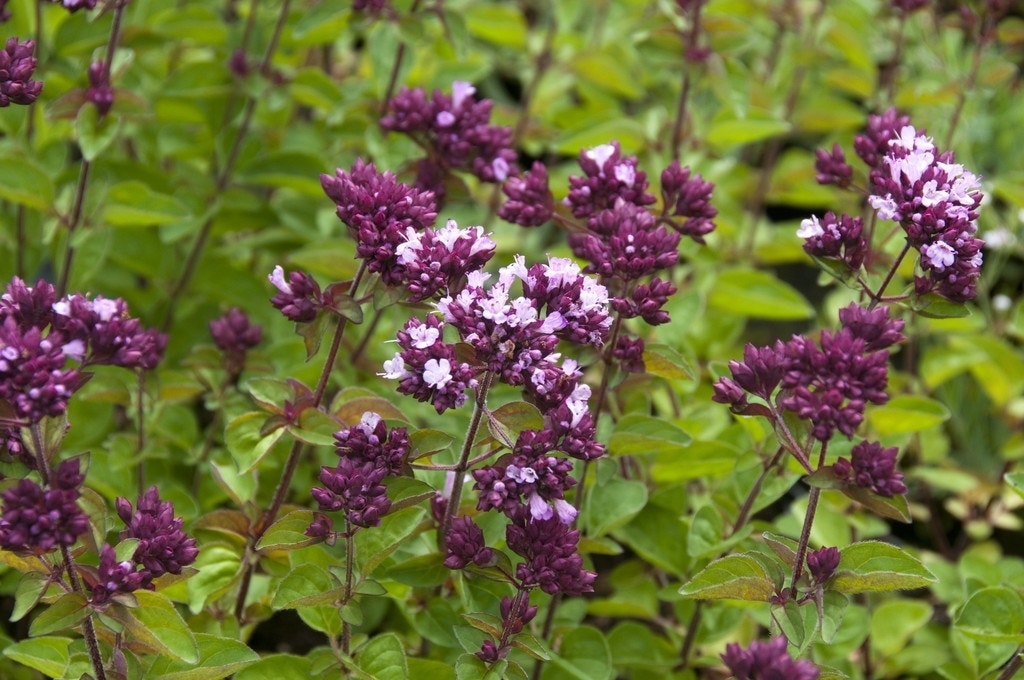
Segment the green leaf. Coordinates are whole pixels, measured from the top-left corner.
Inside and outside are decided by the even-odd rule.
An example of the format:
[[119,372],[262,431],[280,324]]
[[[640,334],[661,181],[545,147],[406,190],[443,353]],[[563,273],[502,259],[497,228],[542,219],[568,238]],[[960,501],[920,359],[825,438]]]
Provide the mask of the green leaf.
[[623,54],[615,54],[605,51],[588,51],[579,54],[570,62],[573,70],[581,78],[616,95],[620,95],[628,99],[636,99],[645,91],[635,73],[631,73]]
[[223,45],[227,40],[227,28],[221,18],[212,8],[194,4],[168,9],[149,18],[147,26],[161,35],[171,39],[191,42],[208,47]]
[[62,595],[44,611],[34,619],[29,629],[29,634],[33,636],[41,636],[49,633],[71,628],[79,624],[92,611],[88,608],[85,596],[79,593],[71,592]]
[[860,503],[879,516],[909,524],[912,520],[906,496],[902,494],[890,497],[881,496],[861,487],[847,486],[841,490],[846,496]]
[[945,422],[951,416],[948,408],[942,403],[928,397],[913,395],[897,395],[885,404],[870,411],[870,423],[881,437],[897,434],[916,433]]
[[677,461],[684,460],[687,453],[687,445],[693,440],[685,431],[665,419],[639,414],[629,414],[619,420],[608,442],[608,447],[610,455],[629,455],[662,454],[678,456]]
[[522,13],[516,7],[498,4],[472,4],[465,10],[464,15],[468,31],[474,36],[497,45],[519,49],[524,49],[526,45],[527,29]]
[[1024,603],[1016,590],[1001,586],[994,586],[981,589],[974,593],[963,606],[957,616],[954,624],[957,630],[971,639],[986,643],[1001,643],[1005,642],[1020,643],[1024,641]]
[[296,566],[280,583],[271,603],[272,609],[292,609],[300,607],[331,604],[337,602],[343,594],[343,589],[339,580],[324,567],[316,564],[307,563]]
[[923,587],[937,580],[918,559],[895,546],[877,541],[862,541],[840,549],[841,558],[834,577],[830,584],[830,588],[842,593],[849,594],[864,592],[882,592]]
[[293,28],[293,39],[298,46],[307,46],[327,44],[332,42],[347,29],[349,14],[339,11],[339,7],[328,3],[321,3],[304,10]]
[[615,626],[608,635],[608,642],[613,661],[616,667],[624,666],[646,668],[657,671],[674,664],[677,660],[675,647],[667,640],[654,632],[647,626],[635,621],[627,621]]
[[753,318],[779,320],[799,320],[811,318],[815,310],[796,289],[764,271],[741,268],[735,268],[723,272],[718,278],[709,295],[708,301],[711,308]]
[[415,587],[431,588],[439,586],[446,581],[450,574],[450,570],[443,565],[444,556],[439,553],[430,554],[417,556],[404,561],[388,569],[386,573],[386,577],[398,582]]
[[552,680],[571,677],[580,680],[610,680],[614,675],[608,643],[603,634],[595,627],[583,625],[571,629],[562,637],[558,652],[549,663],[545,664],[541,678],[545,680]]
[[728,119],[713,123],[705,138],[706,143],[719,147],[726,147],[747,144],[775,137],[788,131],[791,127],[789,123],[785,121],[749,119],[745,120]]
[[485,663],[473,654],[463,654],[456,660],[455,667],[455,672],[457,680],[504,680],[504,671],[507,666],[507,660],[500,660],[489,669]]
[[488,429],[494,439],[512,449],[521,432],[528,429],[539,430],[544,427],[544,421],[537,407],[523,401],[514,401],[502,405],[488,414]]
[[1024,499],[1024,472],[1011,472],[1004,475],[1004,480],[1009,487],[1020,496]]
[[409,672],[409,678],[414,678],[417,680],[456,680],[455,669],[450,664],[428,659],[413,657],[407,659],[407,663]]
[[165,656],[158,657],[145,676],[162,680],[219,680],[242,670],[259,661],[259,655],[243,643],[233,639],[214,636],[209,634],[197,633],[194,638],[198,649],[198,660],[194,665]]
[[904,649],[907,643],[917,631],[927,624],[933,615],[933,608],[929,603],[919,600],[900,599],[883,602],[872,613],[870,628],[870,639],[873,648],[884,657],[893,655]]
[[260,432],[268,417],[265,413],[257,412],[248,412],[233,418],[228,424],[225,430],[225,443],[241,474],[249,473],[258,465],[285,433],[284,428],[278,428],[263,437]]
[[815,639],[818,626],[818,615],[816,607],[812,601],[801,604],[794,600],[789,599],[782,608],[773,609],[773,616],[790,644],[796,649],[792,656],[797,657],[801,655]]
[[943,319],[948,318],[960,318],[969,316],[972,312],[965,304],[953,302],[933,293],[929,293],[914,299],[913,308],[918,315],[927,318]]
[[200,612],[207,602],[224,594],[240,578],[241,556],[225,545],[203,545],[194,566],[199,572],[187,581],[190,610],[194,613]]
[[603,120],[595,120],[588,118],[564,132],[563,136],[557,141],[556,149],[559,153],[574,156],[578,154],[581,149],[587,149],[607,143],[614,138],[619,141],[623,150],[637,148],[643,145],[646,137],[646,132],[640,122],[633,118],[623,117]]
[[113,115],[107,115],[100,119],[96,106],[87,106],[80,107],[76,121],[76,128],[79,146],[84,159],[91,162],[97,158],[116,138],[121,128],[121,119]]
[[350,427],[359,423],[363,415],[367,412],[375,413],[385,420],[395,420],[403,422],[409,422],[408,417],[389,400],[379,396],[367,394],[358,389],[349,388],[341,391],[332,401],[329,412]]
[[182,203],[172,196],[155,192],[148,186],[140,181],[130,180],[115,185],[109,190],[105,207],[104,218],[107,223],[114,226],[144,227],[182,221],[190,217],[190,212]]
[[145,590],[136,590],[134,595],[138,602],[138,607],[129,608],[119,605],[109,608],[106,613],[122,624],[131,636],[147,645],[162,651],[190,664],[199,663],[199,648],[191,630],[178,612],[175,606],[163,594]]
[[662,484],[671,484],[699,478],[726,474],[731,472],[735,467],[737,459],[741,452],[738,447],[724,441],[694,441],[678,452],[665,452],[657,454],[651,469],[651,474],[655,481]]
[[669,380],[695,380],[697,375],[691,364],[677,351],[668,345],[660,344],[647,344],[643,356],[644,367],[646,372]]
[[234,680],[297,680],[311,677],[311,663],[309,658],[292,654],[275,654],[261,659],[256,663],[235,674]]
[[393,633],[387,633],[374,637],[356,653],[356,660],[358,667],[379,680],[405,680],[409,675],[404,648],[398,636]]
[[414,460],[428,456],[441,451],[449,449],[456,439],[451,435],[442,431],[433,429],[421,429],[410,435],[411,453],[410,458]]
[[605,483],[595,485],[586,496],[585,522],[588,537],[597,538],[631,521],[645,506],[648,498],[647,486],[642,482],[614,477]]
[[8,155],[0,155],[0,198],[41,211],[47,211],[53,208],[54,187],[48,173],[31,157]]
[[[343,626],[343,609],[336,606],[321,606],[301,607],[296,610],[303,622],[311,628],[329,636],[340,636]],[[350,619],[359,611],[357,606],[349,607],[346,613]],[[356,600],[348,604],[356,604]]]
[[389,514],[382,519],[381,525],[370,531],[359,531],[355,537],[357,561],[364,576],[368,576],[408,539],[412,537],[426,511],[423,507],[414,506]]
[[748,553],[722,557],[710,563],[679,590],[680,594],[692,599],[727,599],[768,602],[775,591],[776,587],[774,582],[756,559]]
[[631,547],[637,554],[654,565],[678,576],[685,574],[689,567],[689,561],[685,552],[686,538],[685,533],[686,527],[676,514],[660,506],[648,504],[630,523],[613,532],[614,537],[622,543]]
[[3,649],[3,654],[9,658],[23,665],[36,670],[49,677],[57,678],[63,677],[69,662],[69,646],[73,640],[67,638],[47,636],[43,636],[22,640]]
[[305,534],[313,520],[313,510],[298,509],[288,513],[277,520],[269,527],[264,535],[257,544],[257,550],[264,554],[272,550],[293,549],[309,545],[320,541]]
[[850,601],[845,595],[830,590],[823,593],[823,599],[820,625],[821,641],[831,646],[842,629],[842,623]]
[[10,617],[10,621],[19,621],[38,604],[50,583],[47,576],[39,572],[28,572],[23,575],[18,584],[15,596],[15,605]]
[[257,160],[240,170],[240,178],[244,181],[275,188],[288,188],[308,197],[321,197],[323,193],[319,178],[324,163],[314,154],[286,151],[260,156]]
[[725,523],[720,514],[709,504],[701,507],[693,517],[687,537],[687,553],[692,557],[703,557],[720,555],[749,536],[753,529],[752,525],[745,526],[740,530],[733,533],[727,538],[723,538],[726,531]]

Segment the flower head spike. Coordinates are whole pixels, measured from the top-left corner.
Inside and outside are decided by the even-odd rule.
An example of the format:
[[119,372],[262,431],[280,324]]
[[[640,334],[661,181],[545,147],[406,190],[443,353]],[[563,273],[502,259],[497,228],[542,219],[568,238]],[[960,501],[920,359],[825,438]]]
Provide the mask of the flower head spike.
[[125,498],[118,498],[115,505],[119,516],[127,527],[121,534],[121,539],[132,538],[140,540],[133,556],[133,561],[142,566],[144,575],[143,587],[150,587],[152,580],[166,573],[180,574],[183,567],[191,565],[198,555],[197,542],[183,531],[183,519],[175,517],[172,502],[160,500],[157,486],[152,486],[138,499],[135,509]]
[[110,74],[103,62],[94,62],[89,66],[88,75],[90,85],[86,92],[86,99],[95,106],[100,118],[106,115],[114,104],[114,91],[110,84]]
[[44,554],[60,547],[73,545],[78,537],[88,530],[88,519],[78,506],[77,502],[84,477],[79,470],[79,458],[62,462],[55,471],[49,488],[43,489],[32,480],[23,479],[2,494],[3,510],[0,520],[0,548],[19,553]]
[[690,237],[699,243],[704,243],[703,237],[715,229],[714,219],[718,213],[717,209],[711,204],[711,200],[714,184],[707,182],[698,174],[691,175],[690,167],[682,168],[675,159],[661,174],[661,189],[665,210],[674,217],[685,217],[685,221],[680,224],[673,221],[673,226],[682,234]]
[[16,37],[12,37],[7,40],[4,50],[0,50],[0,107],[5,107],[13,104],[29,105],[36,101],[43,87],[43,82],[30,80],[37,65],[37,59],[33,56],[35,45],[34,41],[28,40],[20,43]]
[[787,652],[787,639],[783,636],[779,636],[766,643],[754,640],[747,649],[741,648],[737,643],[731,643],[726,646],[726,651],[721,658],[736,680],[817,680],[821,671],[811,662],[803,660],[794,660]]
[[850,460],[841,458],[832,466],[836,475],[849,481],[857,486],[871,491],[881,496],[892,497],[906,492],[907,488],[903,481],[903,474],[896,470],[896,459],[898,451],[896,447],[883,448],[880,443],[864,441],[853,447]]
[[294,271],[286,278],[283,268],[278,264],[267,278],[278,289],[278,293],[271,300],[271,304],[287,318],[298,323],[313,321],[320,309],[324,307],[324,302],[319,284],[308,274],[298,271]]
[[645,173],[637,168],[637,158],[632,156],[623,158],[617,141],[580,151],[579,164],[586,176],[581,177],[573,176],[569,178],[570,190],[565,202],[571,208],[574,215],[579,218],[586,218],[614,207],[619,200],[638,206],[651,205],[656,199],[646,191],[648,184]]
[[507,221],[527,227],[540,226],[552,218],[554,213],[554,200],[549,187],[549,179],[546,167],[538,161],[534,163],[529,171],[520,176],[509,177],[502,186],[503,191],[508,198],[498,213],[501,218]]

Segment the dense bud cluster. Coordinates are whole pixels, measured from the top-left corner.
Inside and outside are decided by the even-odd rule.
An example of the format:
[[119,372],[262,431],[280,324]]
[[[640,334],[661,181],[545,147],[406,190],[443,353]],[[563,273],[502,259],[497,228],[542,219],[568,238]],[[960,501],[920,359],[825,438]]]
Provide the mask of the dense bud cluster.
[[88,519],[77,504],[84,475],[80,472],[80,460],[76,458],[62,462],[54,472],[46,489],[29,479],[23,479],[2,494],[3,508],[0,520],[0,548],[19,553],[44,554],[63,546],[68,547],[74,544],[78,537],[88,531]]
[[13,104],[29,105],[36,101],[43,87],[43,83],[31,79],[38,61],[34,56],[35,43],[30,40],[20,43],[16,37],[11,37],[7,41],[3,50],[0,50],[0,108]]
[[754,641],[745,650],[736,643],[731,643],[726,646],[726,651],[721,657],[735,680],[817,680],[821,672],[812,662],[804,660],[794,660],[787,652],[787,639],[783,636],[779,636],[766,643]]

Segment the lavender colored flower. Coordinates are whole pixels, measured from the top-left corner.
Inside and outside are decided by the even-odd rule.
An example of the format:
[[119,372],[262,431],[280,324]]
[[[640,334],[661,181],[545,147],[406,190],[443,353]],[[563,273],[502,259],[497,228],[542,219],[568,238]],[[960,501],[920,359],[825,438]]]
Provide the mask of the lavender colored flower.
[[397,259],[396,249],[405,241],[408,230],[422,231],[431,226],[437,215],[437,204],[433,192],[420,190],[398,182],[392,172],[379,173],[373,163],[367,164],[361,158],[356,160],[350,173],[338,168],[333,176],[321,174],[321,183],[326,195],[336,203],[338,217],[348,228],[350,234],[357,244],[357,256],[366,261],[369,270],[380,274],[386,285],[397,285],[405,280]]
[[183,529],[182,517],[175,517],[172,502],[160,500],[158,489],[154,484],[138,499],[135,509],[126,498],[117,498],[115,504],[119,518],[126,524],[126,529],[121,532],[121,539],[138,538],[139,542],[132,559],[134,563],[141,565],[143,578],[142,587],[152,588],[152,580],[166,573],[180,574],[183,568],[195,562],[198,552],[196,540],[187,536]]
[[580,384],[571,396],[556,408],[546,414],[550,429],[557,439],[556,448],[571,457],[583,460],[592,460],[602,456],[605,451],[605,446],[596,440],[596,424],[589,410],[588,402],[591,395],[590,388],[585,384]]
[[606,277],[616,277],[624,281],[635,281],[656,271],[674,266],[679,261],[678,247],[681,237],[680,233],[668,230],[663,224],[657,224],[653,215],[645,208],[620,200],[610,209],[604,210],[591,217],[589,224],[592,233],[570,235],[569,243],[575,255],[591,262],[584,271],[597,273]]
[[315,319],[319,310],[323,308],[325,304],[319,284],[308,274],[298,271],[292,272],[286,280],[283,268],[278,265],[268,277],[269,281],[280,291],[270,300],[271,304],[290,320],[299,323],[311,322]]
[[43,87],[43,83],[31,79],[37,64],[37,59],[33,56],[35,44],[31,39],[20,43],[16,37],[12,37],[7,40],[4,50],[0,50],[0,107],[5,107],[13,104],[29,105],[36,101]]
[[64,8],[69,10],[72,13],[76,12],[81,9],[95,9],[98,0],[50,0],[52,2],[61,4]]
[[596,574],[585,569],[582,558],[577,551],[579,533],[555,517],[548,519],[534,519],[526,509],[518,512],[506,529],[506,539],[509,549],[524,558],[524,562],[517,565],[516,574],[524,586],[536,586],[548,594],[562,593],[570,596],[592,591]]
[[460,229],[454,220],[448,220],[444,228],[418,232],[410,227],[406,230],[405,241],[398,246],[395,252],[398,264],[404,268],[402,282],[410,292],[409,302],[418,302],[455,287],[456,282],[461,282],[468,273],[481,269],[495,252],[496,244],[479,226]]
[[648,185],[645,173],[638,169],[636,157],[622,157],[619,142],[612,142],[579,152],[579,164],[586,176],[569,176],[570,191],[565,201],[577,218],[588,218],[615,207],[619,201],[638,206],[646,206],[655,202],[654,196],[646,192]]
[[450,569],[462,569],[470,564],[474,564],[482,568],[493,566],[496,562],[496,554],[493,548],[486,547],[483,531],[467,516],[453,518],[445,545],[447,553],[443,564]]
[[[65,352],[85,364],[106,364],[130,368],[153,369],[159,364],[167,343],[167,337],[153,329],[142,328],[140,320],[130,316],[126,303],[121,299],[107,299],[100,296],[91,299],[79,294],[74,294],[54,303],[53,328],[62,333],[68,340]],[[75,355],[81,350],[81,356]]]
[[503,457],[495,464],[474,470],[472,474],[476,482],[474,489],[480,492],[477,509],[483,511],[496,508],[512,518],[525,506],[534,520],[556,518],[570,525],[575,519],[577,513],[574,507],[564,499],[564,492],[577,482],[570,475],[573,468],[572,462],[566,459],[547,455],[543,448],[537,446],[539,433],[529,430],[521,434],[511,455]]
[[388,102],[387,112],[380,123],[383,128],[408,134],[422,146],[430,151],[428,168],[421,167],[417,183],[420,188],[440,187],[439,175],[443,175],[445,170],[467,170],[484,182],[502,182],[518,173],[510,128],[490,125],[490,120],[493,104],[490,100],[474,100],[475,88],[468,82],[454,81],[451,96],[435,90],[429,101],[422,89],[403,89]]
[[44,336],[36,326],[22,332],[13,316],[8,316],[0,326],[0,399],[8,402],[13,408],[18,417],[29,423],[35,423],[48,416],[59,416],[66,411],[68,398],[85,382],[85,377],[76,370],[65,368],[66,358],[65,344],[60,333],[52,332]]
[[86,92],[86,99],[95,106],[100,118],[106,115],[114,104],[114,91],[110,83],[109,72],[103,62],[94,62],[89,66],[88,75],[90,85]]
[[379,525],[381,518],[391,508],[391,502],[386,493],[386,488],[382,482],[387,473],[387,468],[377,465],[372,461],[364,461],[356,458],[342,457],[334,468],[322,466],[318,479],[325,486],[312,488],[311,494],[318,504],[320,511],[343,511],[348,522],[358,527],[370,527]]
[[824,584],[834,573],[840,561],[841,555],[837,547],[824,547],[817,550],[809,552],[806,558],[808,570],[815,584],[820,585]]
[[854,271],[860,268],[868,250],[868,243],[863,234],[863,223],[861,217],[851,217],[844,214],[838,218],[830,210],[820,221],[815,215],[802,221],[797,235],[805,240],[803,248],[809,255],[841,261],[849,270]]
[[539,312],[545,313],[547,317],[561,317],[565,322],[564,326],[554,331],[558,337],[572,343],[600,347],[607,337],[612,321],[609,312],[609,298],[607,289],[594,278],[582,275],[580,267],[570,259],[549,257],[547,263],[533,264],[524,274],[520,264],[521,258],[517,257],[513,265],[513,271],[522,283],[524,297],[533,301]]
[[821,148],[815,149],[815,168],[817,172],[816,181],[823,185],[835,185],[841,188],[848,188],[852,182],[853,170],[846,160],[844,151],[838,143],[834,143],[831,152]]
[[402,351],[396,353],[392,359],[384,362],[384,372],[377,374],[389,379],[399,380],[398,392],[412,396],[420,401],[432,403],[438,413],[461,406],[467,400],[466,389],[476,386],[475,369],[457,358],[455,346],[444,342],[442,337],[445,324],[437,316],[429,315],[424,322],[412,317],[398,335],[398,341]]
[[903,481],[903,474],[896,470],[896,459],[898,451],[896,447],[883,448],[880,443],[864,441],[854,446],[851,452],[851,459],[839,458],[832,468],[838,477],[846,479],[857,486],[867,489],[881,496],[892,497],[906,492],[907,488]]
[[681,224],[672,219],[671,225],[683,235],[689,236],[699,243],[705,242],[703,237],[715,229],[714,219],[718,213],[717,209],[711,204],[711,200],[714,184],[704,181],[700,174],[695,174],[691,177],[690,167],[682,168],[675,159],[661,174],[661,191],[665,213],[675,217],[687,218]]
[[89,601],[94,606],[101,606],[107,603],[116,595],[122,593],[130,593],[143,587],[146,580],[146,572],[138,570],[138,565],[132,560],[117,562],[116,552],[110,545],[104,545],[101,551],[100,562],[96,572],[95,579],[91,586],[92,595]]
[[864,132],[854,136],[854,149],[856,153],[869,168],[874,171],[880,171],[883,164],[882,160],[889,150],[889,141],[897,135],[899,130],[910,124],[910,117],[899,114],[895,108],[890,108],[882,114],[869,116],[867,127]]
[[498,211],[498,216],[507,221],[526,227],[540,226],[550,220],[554,214],[554,200],[550,190],[547,168],[539,161],[534,163],[529,171],[522,175],[509,177],[501,187],[508,199]]
[[387,475],[396,475],[400,473],[410,450],[410,443],[406,428],[400,427],[389,429],[379,414],[367,411],[362,416],[359,424],[351,428],[344,429],[335,433],[336,454],[341,457],[347,457],[373,464],[384,469]]
[[735,643],[731,643],[726,646],[726,651],[721,658],[736,680],[817,680],[821,671],[810,661],[793,659],[787,652],[787,639],[783,636],[779,636],[766,643],[754,640],[746,650]]
[[226,369],[229,374],[238,376],[244,366],[246,352],[262,342],[262,326],[252,324],[248,316],[240,308],[233,308],[219,318],[209,322],[209,331],[217,347],[223,352]]
[[868,352],[863,339],[854,336],[848,328],[835,333],[823,331],[819,345],[801,336],[795,336],[785,346],[786,370],[781,383],[786,392],[779,401],[783,407],[812,423],[812,436],[822,442],[831,438],[836,430],[850,438],[863,420],[866,403],[882,404],[887,401],[887,351]]
[[77,504],[84,476],[80,471],[78,458],[62,462],[54,472],[50,487],[44,490],[32,480],[23,479],[2,494],[3,510],[0,519],[0,545],[3,549],[19,553],[45,554],[62,546],[70,546],[88,530],[88,519]]

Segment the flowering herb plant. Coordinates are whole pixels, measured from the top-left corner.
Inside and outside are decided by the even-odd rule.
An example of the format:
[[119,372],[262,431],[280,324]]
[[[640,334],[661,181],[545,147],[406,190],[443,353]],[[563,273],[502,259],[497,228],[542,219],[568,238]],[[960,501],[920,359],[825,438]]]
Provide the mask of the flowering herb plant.
[[541,3],[488,0],[202,2],[0,0],[0,235],[7,258],[0,260],[0,677],[86,678],[646,679],[1013,678],[1024,663],[1024,565],[1014,538],[1021,525],[1024,371],[1021,287],[1021,75],[1024,16],[1006,0],[976,0],[953,9],[927,0],[841,3],[680,0]]

